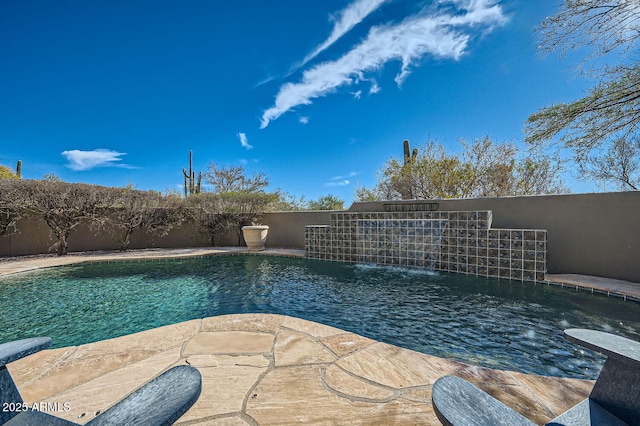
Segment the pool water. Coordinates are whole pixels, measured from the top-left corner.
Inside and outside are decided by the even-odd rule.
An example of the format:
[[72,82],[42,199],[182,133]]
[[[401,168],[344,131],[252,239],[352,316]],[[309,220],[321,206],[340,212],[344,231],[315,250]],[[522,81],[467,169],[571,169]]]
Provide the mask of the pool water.
[[596,378],[605,358],[564,340],[562,329],[577,327],[608,331],[640,341],[640,303],[541,284],[482,278],[417,269],[326,262],[302,259],[261,256],[223,256],[154,262],[107,263],[54,268],[0,278],[0,343],[32,336],[52,336],[55,347],[76,345],[114,337],[188,320],[226,314],[249,313],[272,313],[298,317],[336,327],[374,339],[429,354],[483,366],[538,374],[580,378]]

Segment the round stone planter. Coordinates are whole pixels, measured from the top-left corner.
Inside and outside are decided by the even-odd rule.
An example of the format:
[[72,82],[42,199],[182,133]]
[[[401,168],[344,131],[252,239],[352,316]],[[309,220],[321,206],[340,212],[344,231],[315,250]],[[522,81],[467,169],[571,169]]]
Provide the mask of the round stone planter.
[[253,225],[251,226],[243,226],[242,228],[244,239],[249,251],[260,251],[265,249],[265,245],[269,228],[269,226],[265,225]]

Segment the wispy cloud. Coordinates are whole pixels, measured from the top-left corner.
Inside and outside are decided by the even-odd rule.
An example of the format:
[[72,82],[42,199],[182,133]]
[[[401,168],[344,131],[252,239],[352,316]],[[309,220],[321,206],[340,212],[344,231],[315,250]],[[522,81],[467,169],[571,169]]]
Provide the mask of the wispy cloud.
[[326,40],[318,46],[304,58],[298,68],[303,66],[329,47],[333,44],[370,14],[376,10],[388,0],[356,0],[337,14],[332,32]]
[[369,95],[375,94],[379,92],[380,92],[381,88],[374,80],[369,90]]
[[300,116],[299,118],[299,122],[302,124],[308,124],[309,120],[309,117],[304,116]]
[[337,176],[333,178],[329,181],[324,184],[327,187],[337,187],[349,185],[351,182],[350,178],[358,175],[358,173],[356,172],[350,172],[350,173],[344,176]]
[[325,183],[325,186],[328,187],[336,187],[345,186],[350,184],[350,180],[346,179],[345,180],[337,181],[332,181]]
[[[288,77],[312,60],[323,51],[327,49],[358,24],[383,4],[393,0],[355,0],[344,9],[338,12],[334,15],[330,15],[330,19],[334,22],[333,30],[327,39],[320,44],[301,61],[293,65],[284,76],[284,78]],[[272,81],[278,77],[269,76],[255,85],[257,87]]]
[[337,176],[331,179],[332,180],[339,180],[347,178],[350,178],[358,175],[360,173],[356,172],[351,172],[344,176]]
[[247,137],[245,133],[238,133],[237,136],[243,148],[249,150],[253,148],[253,146],[248,143],[248,141]]
[[350,92],[354,97],[356,99],[360,99],[362,94],[362,90],[358,90],[355,92]]
[[120,157],[127,154],[107,149],[94,149],[96,150],[88,151],[74,150],[64,151],[61,153],[68,161],[67,167],[76,171],[84,171],[99,167],[111,167],[134,168],[134,167],[118,162],[122,160]]
[[340,86],[353,84],[364,80],[364,73],[382,68],[388,61],[401,60],[401,68],[395,79],[399,86],[409,74],[413,65],[426,55],[447,59],[458,60],[468,46],[471,29],[480,26],[487,30],[506,21],[501,8],[494,0],[455,0],[441,1],[441,5],[449,6],[446,11],[425,11],[410,17],[399,23],[372,27],[365,40],[337,60],[322,63],[304,72],[301,81],[297,83],[284,83],[276,96],[274,106],[263,112],[260,128],[268,127],[269,123],[297,106],[311,104],[313,99],[335,92]]
[[271,82],[272,81],[278,78],[277,76],[269,75],[267,76],[255,84],[253,87],[256,88]]

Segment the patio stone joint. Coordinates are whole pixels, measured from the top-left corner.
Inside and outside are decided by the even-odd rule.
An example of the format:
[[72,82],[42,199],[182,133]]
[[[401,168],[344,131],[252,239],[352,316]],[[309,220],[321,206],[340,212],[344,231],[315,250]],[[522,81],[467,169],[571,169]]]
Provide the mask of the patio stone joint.
[[377,403],[387,403],[392,401],[398,398],[400,396],[395,392],[398,390],[392,390],[393,394],[391,396],[384,398],[373,398],[361,397],[353,395],[337,390],[327,383],[325,378],[326,370],[325,368],[321,368],[321,378],[323,386],[330,392],[338,396],[349,400],[354,402]]

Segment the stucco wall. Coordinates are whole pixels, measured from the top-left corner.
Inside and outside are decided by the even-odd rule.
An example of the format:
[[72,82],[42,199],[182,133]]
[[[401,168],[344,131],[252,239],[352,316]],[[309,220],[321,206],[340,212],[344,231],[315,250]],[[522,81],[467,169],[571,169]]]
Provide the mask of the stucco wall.
[[[329,224],[330,211],[313,211],[309,212],[289,212],[267,213],[263,219],[262,223],[271,226],[267,243],[268,247],[304,248],[304,230],[306,225],[323,224]],[[37,218],[32,218],[18,222],[18,233],[9,235],[0,236],[0,256],[14,256],[47,253],[55,241],[50,235],[50,231],[44,220]],[[137,232],[132,235],[130,249],[140,248],[161,247],[169,248],[178,247],[200,247],[209,245],[208,239],[197,233],[193,224],[187,223],[181,227],[173,230],[164,238],[152,237],[142,232]],[[118,250],[119,246],[117,237],[104,230],[97,233],[82,225],[72,231],[69,237],[69,251],[114,250]],[[223,232],[216,236],[215,240],[216,246],[235,246],[238,242],[236,234]]]
[[328,225],[330,220],[330,215],[331,211],[307,211],[303,212],[285,212],[269,213],[264,216],[262,223],[270,226],[266,247],[277,247],[296,248],[303,249],[305,246],[304,234],[305,226],[310,225]]
[[[488,210],[493,212],[492,228],[544,229],[548,231],[547,248],[547,267],[549,273],[574,273],[622,279],[640,283],[640,192],[609,193],[476,199],[436,200],[440,211],[448,210],[455,211]],[[267,247],[304,248],[304,226],[309,225],[329,225],[330,211],[316,211],[312,212],[282,212],[266,214],[262,222],[270,226],[270,230]],[[54,241],[50,239],[48,227],[42,220],[31,220],[19,223],[20,235],[0,236],[0,256],[46,253]],[[197,235],[191,225],[180,229],[173,230],[167,237],[154,240],[143,234],[133,235],[131,248],[207,246],[209,242]],[[93,233],[80,228],[73,231],[70,237],[69,246],[71,251],[84,250],[117,249],[118,245],[113,237],[106,235],[93,236]],[[354,203],[348,211],[384,211],[383,202],[370,203]],[[234,236],[221,236],[216,239],[216,245],[235,245],[237,241]]]
[[[57,241],[50,236],[50,231],[44,220],[37,218],[26,219],[17,224],[18,233],[0,236],[0,256],[15,256],[48,253],[50,247]],[[142,232],[134,232],[131,238],[130,248],[134,249],[141,248],[162,247],[167,248],[208,246],[208,241],[196,233],[192,224],[186,224],[180,228],[170,231],[166,237],[161,238],[153,237]],[[85,225],[81,225],[71,231],[68,241],[70,251],[117,250],[119,247],[118,236],[110,234],[109,230],[103,229],[97,232]]]
[[[572,273],[606,277],[640,282],[640,192],[625,192],[501,198],[438,200],[438,211],[448,211],[492,210],[493,214],[492,228],[531,228],[547,230],[547,265],[549,274]],[[383,202],[377,203],[354,203],[349,211],[384,211]]]

